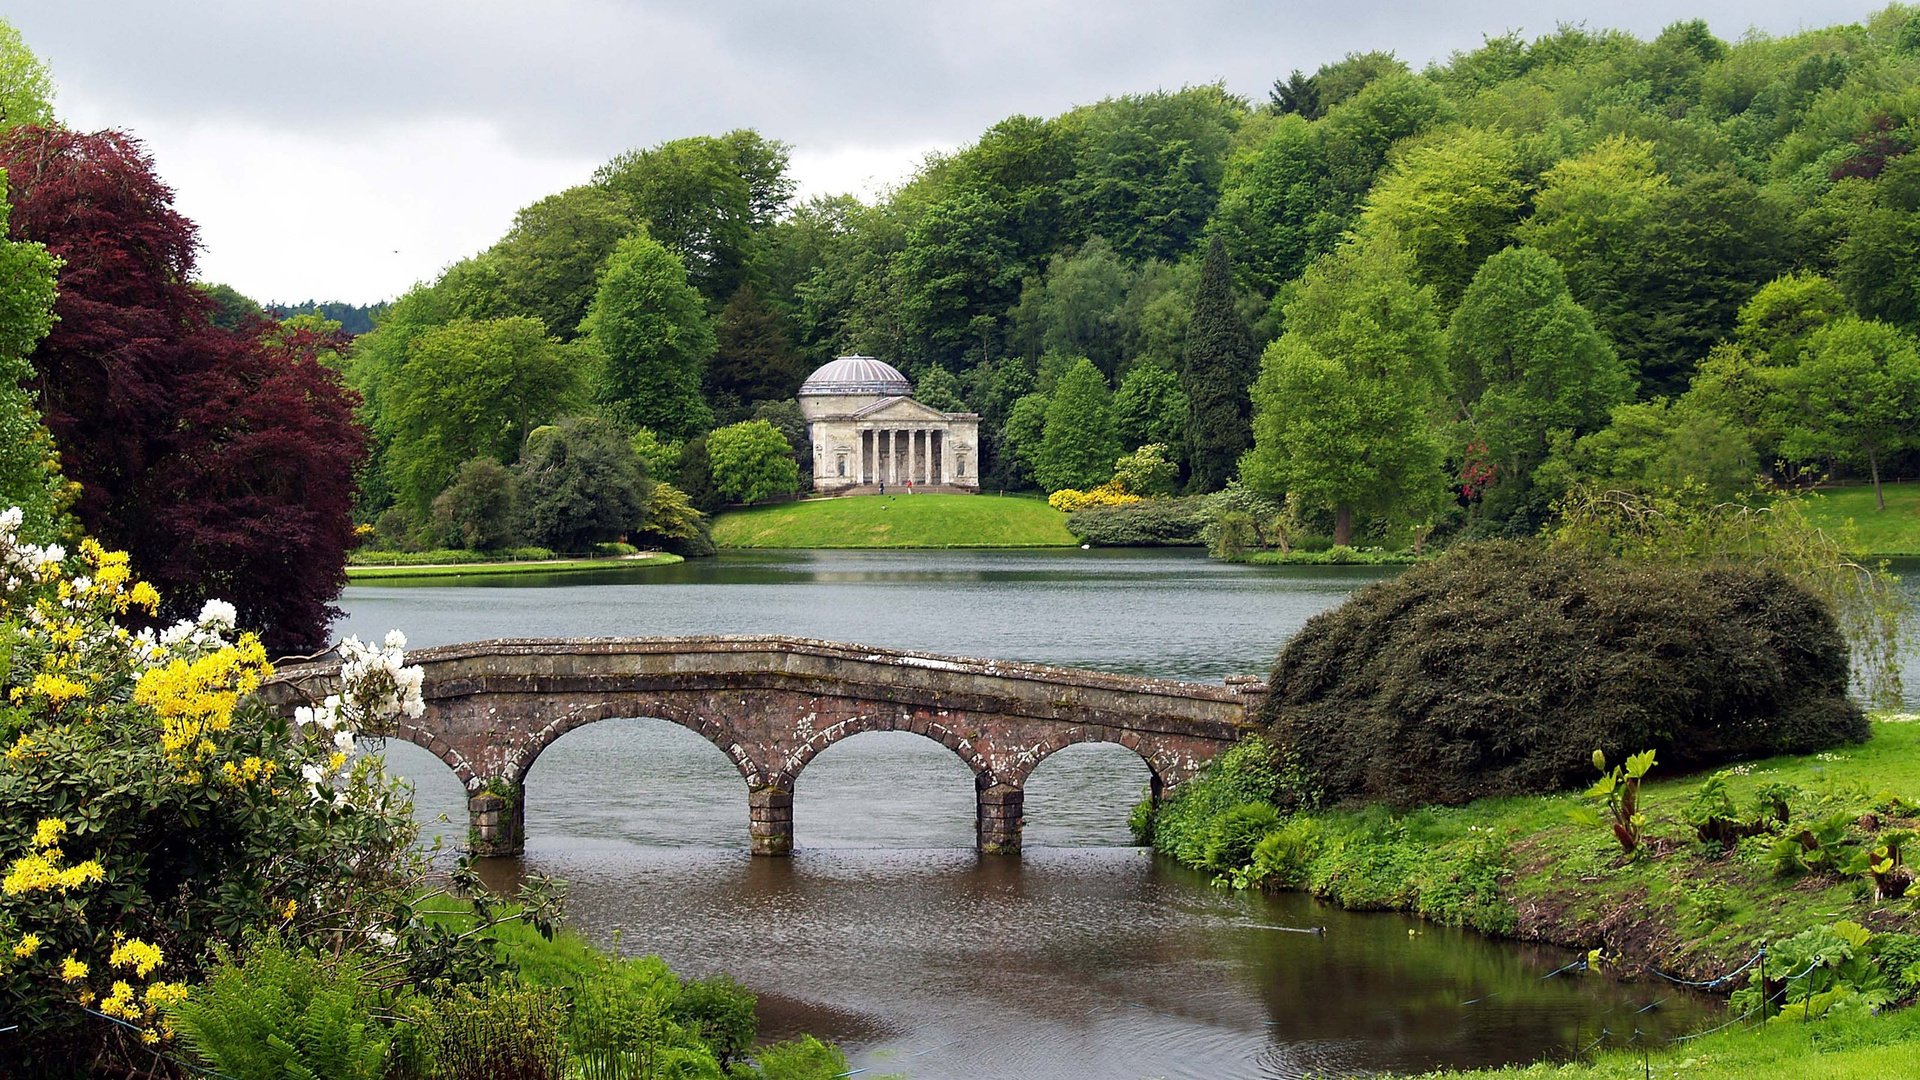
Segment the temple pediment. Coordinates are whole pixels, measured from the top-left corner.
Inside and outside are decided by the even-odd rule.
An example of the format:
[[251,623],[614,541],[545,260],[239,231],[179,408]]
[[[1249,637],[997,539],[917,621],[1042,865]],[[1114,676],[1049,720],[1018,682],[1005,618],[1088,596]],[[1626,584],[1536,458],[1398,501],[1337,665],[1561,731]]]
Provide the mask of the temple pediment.
[[906,397],[892,397],[877,401],[852,413],[850,418],[863,423],[870,422],[943,423],[950,419],[947,414]]

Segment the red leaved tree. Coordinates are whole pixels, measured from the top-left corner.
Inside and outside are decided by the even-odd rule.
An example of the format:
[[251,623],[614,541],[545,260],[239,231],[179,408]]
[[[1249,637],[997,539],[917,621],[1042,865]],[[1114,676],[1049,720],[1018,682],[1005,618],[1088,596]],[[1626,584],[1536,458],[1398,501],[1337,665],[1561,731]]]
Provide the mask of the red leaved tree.
[[10,187],[12,236],[40,241],[62,260],[54,327],[33,356],[39,401],[69,477],[82,485],[75,512],[91,534],[132,554],[137,571],[155,582],[181,614],[216,596],[234,602],[244,625],[260,628],[276,649],[303,649],[321,643],[344,578],[344,558],[352,539],[353,472],[366,453],[365,435],[353,416],[355,397],[319,358],[338,342],[307,331],[281,332],[265,321],[234,333],[212,325],[210,303],[189,283],[196,249],[195,226],[172,208],[172,196],[136,140],[120,133],[21,127],[0,140],[0,162]]

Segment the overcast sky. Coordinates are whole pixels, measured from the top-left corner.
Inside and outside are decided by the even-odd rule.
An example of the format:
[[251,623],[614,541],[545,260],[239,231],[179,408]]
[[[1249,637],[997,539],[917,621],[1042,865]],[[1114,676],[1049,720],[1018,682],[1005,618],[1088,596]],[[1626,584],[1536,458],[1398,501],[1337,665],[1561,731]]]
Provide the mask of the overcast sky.
[[1757,29],[1774,34],[1864,18],[1885,3],[1836,0],[1509,0],[1290,2],[1059,0],[657,3],[640,0],[168,0],[10,0],[1,11],[55,74],[61,119],[75,128],[123,127],[144,139],[185,212],[202,226],[201,276],[269,301],[386,299],[497,239],[518,207],[585,178],[612,154],[676,137],[750,127],[794,145],[792,167],[804,194],[852,191],[865,196],[907,175],[928,151],[954,149],[1013,112],[1047,116],[1112,95],[1224,80],[1231,91],[1262,101],[1274,78],[1364,49],[1390,48],[1415,67],[1511,29],[1535,36],[1564,21],[1618,27],[1648,38],[1677,17],[1704,17],[1726,39]]

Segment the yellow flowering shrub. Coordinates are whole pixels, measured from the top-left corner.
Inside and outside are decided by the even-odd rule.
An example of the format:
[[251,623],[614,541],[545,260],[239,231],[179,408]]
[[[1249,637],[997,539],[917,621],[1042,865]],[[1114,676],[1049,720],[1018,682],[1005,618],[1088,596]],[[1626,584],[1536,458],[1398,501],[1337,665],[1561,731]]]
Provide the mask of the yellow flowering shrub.
[[1110,482],[1090,490],[1061,489],[1052,493],[1048,500],[1050,506],[1063,512],[1071,513],[1089,509],[1132,505],[1143,501],[1141,496],[1129,494],[1114,483]]
[[374,914],[403,909],[423,874],[406,793],[383,777],[377,756],[350,760],[354,730],[382,711],[418,708],[419,670],[400,668],[400,641],[349,650],[359,667],[341,695],[291,717],[266,706],[255,694],[274,669],[258,637],[236,631],[232,606],[210,601],[197,619],[136,631],[126,620],[151,617],[162,607],[157,590],[136,578],[125,556],[83,540],[74,552],[21,542],[17,511],[0,512],[0,1015],[20,1029],[0,1041],[0,1076],[29,1076],[109,1057],[121,1041],[163,1045],[171,1030],[166,1011],[186,998],[214,944],[267,928],[331,937],[331,949],[389,933]]

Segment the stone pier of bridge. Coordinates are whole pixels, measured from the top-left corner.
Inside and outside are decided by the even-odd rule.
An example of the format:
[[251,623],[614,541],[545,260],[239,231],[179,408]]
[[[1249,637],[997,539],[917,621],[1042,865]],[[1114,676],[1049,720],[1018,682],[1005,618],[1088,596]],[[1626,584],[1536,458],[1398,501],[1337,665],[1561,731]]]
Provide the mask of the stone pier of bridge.
[[[1232,676],[1221,686],[1002,661],[954,657],[788,637],[696,637],[604,639],[510,639],[419,650],[407,659],[424,667],[425,715],[399,719],[383,734],[417,743],[444,761],[467,788],[472,854],[509,857],[525,850],[525,777],[541,751],[577,727],[616,716],[665,719],[699,733],[727,754],[745,781],[752,853],[785,856],[794,846],[793,792],[805,766],[840,739],[871,731],[909,731],[947,745],[975,774],[978,850],[989,855],[1020,851],[1025,783],[1035,767],[1058,749],[1084,742],[1114,742],[1137,753],[1149,768],[1153,798],[1163,797],[1218,753],[1252,731],[1266,685],[1255,676]],[[331,691],[334,668],[316,663],[286,669],[265,692],[285,708]]]

